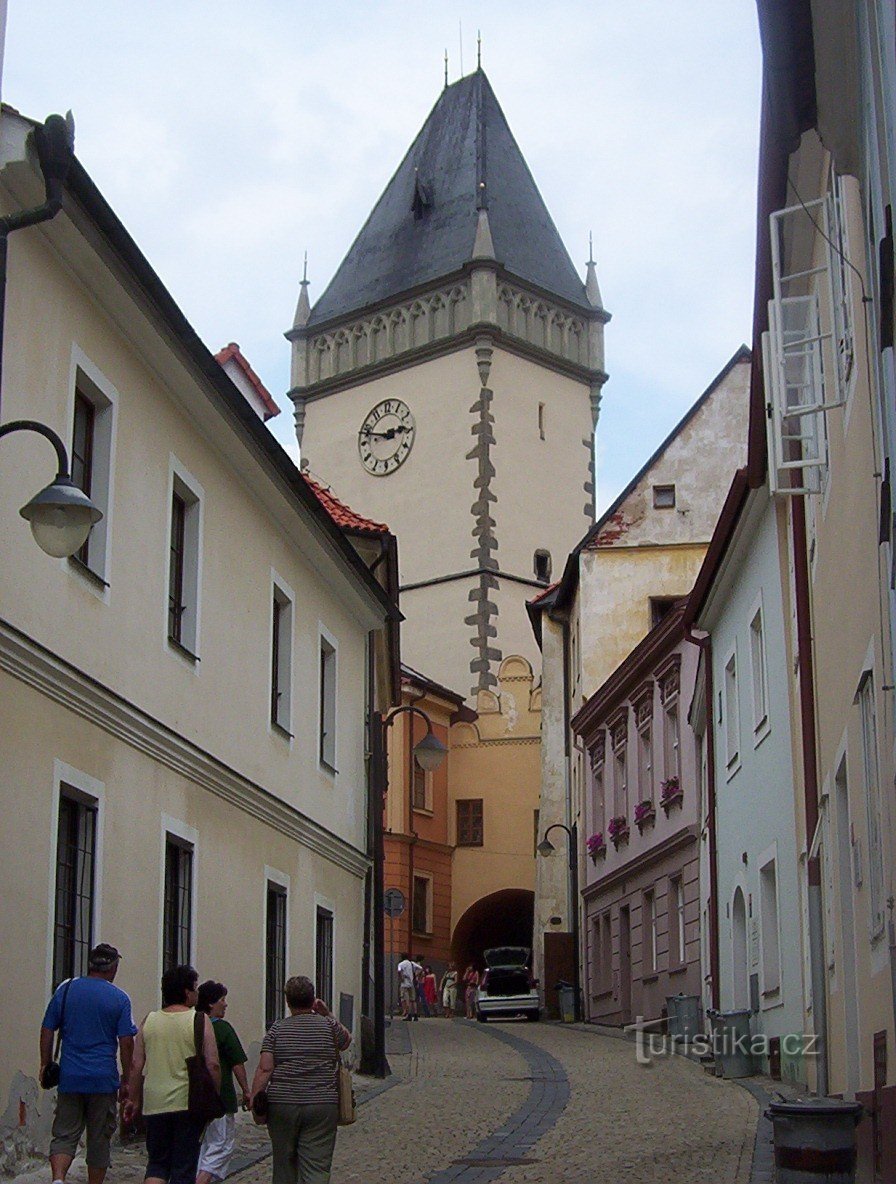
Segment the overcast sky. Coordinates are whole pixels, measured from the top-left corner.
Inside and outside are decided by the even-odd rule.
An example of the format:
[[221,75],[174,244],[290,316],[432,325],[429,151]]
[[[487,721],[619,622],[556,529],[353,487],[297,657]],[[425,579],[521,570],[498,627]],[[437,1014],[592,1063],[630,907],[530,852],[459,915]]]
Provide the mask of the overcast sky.
[[760,59],[754,0],[506,0],[329,1],[246,0],[10,0],[2,98],[33,118],[74,110],[77,154],[207,345],[214,350],[236,340],[283,410],[270,426],[295,456],[285,330],[292,320],[306,248],[312,301],[321,293],[441,91],[446,47],[451,81],[464,72],[475,69],[477,28],[482,30],[482,63],[573,260],[583,273],[591,230],[604,303],[614,316],[606,335],[607,372],[597,446],[599,507],[607,506],[751,332]]

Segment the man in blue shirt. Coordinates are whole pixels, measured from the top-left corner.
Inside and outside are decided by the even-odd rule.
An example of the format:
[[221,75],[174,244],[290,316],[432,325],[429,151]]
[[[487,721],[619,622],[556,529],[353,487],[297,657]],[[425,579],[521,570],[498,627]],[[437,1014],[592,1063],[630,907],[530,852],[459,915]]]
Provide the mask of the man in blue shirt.
[[[86,1128],[86,1159],[89,1184],[102,1184],[109,1165],[111,1138],[116,1128],[118,1100],[125,1101],[136,1028],[132,1020],[130,998],[113,984],[121,956],[116,948],[103,942],[89,951],[87,976],[62,983],[49,1002],[40,1031],[40,1074],[52,1059],[54,1033],[61,1029],[60,1076],[50,1150],[50,1162],[54,1184],[63,1184],[80,1139]],[[117,1063],[120,1054],[121,1074]]]

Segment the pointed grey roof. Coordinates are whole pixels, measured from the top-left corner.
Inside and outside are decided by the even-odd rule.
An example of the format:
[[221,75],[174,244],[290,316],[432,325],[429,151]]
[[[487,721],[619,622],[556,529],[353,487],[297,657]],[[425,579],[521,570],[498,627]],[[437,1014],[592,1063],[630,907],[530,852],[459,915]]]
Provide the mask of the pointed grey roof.
[[445,89],[328,286],[311,311],[309,326],[347,315],[459,270],[472,259],[480,208],[487,208],[496,261],[514,276],[586,310],[593,310],[584,286],[557,231],[484,72],[480,69]]

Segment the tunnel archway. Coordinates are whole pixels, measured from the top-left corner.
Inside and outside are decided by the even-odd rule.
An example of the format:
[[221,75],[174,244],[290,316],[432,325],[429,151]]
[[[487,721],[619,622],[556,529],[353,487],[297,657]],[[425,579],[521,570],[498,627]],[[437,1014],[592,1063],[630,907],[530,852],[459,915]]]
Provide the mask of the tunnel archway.
[[497,891],[478,900],[463,913],[455,927],[452,942],[452,960],[461,970],[472,962],[481,970],[483,966],[482,953],[484,949],[504,945],[532,947],[534,912],[534,891],[513,888]]

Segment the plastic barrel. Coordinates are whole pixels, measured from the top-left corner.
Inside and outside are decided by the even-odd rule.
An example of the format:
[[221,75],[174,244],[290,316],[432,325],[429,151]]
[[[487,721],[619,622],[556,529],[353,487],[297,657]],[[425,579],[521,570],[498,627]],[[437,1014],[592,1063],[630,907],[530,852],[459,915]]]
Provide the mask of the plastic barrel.
[[861,1104],[826,1098],[818,1098],[805,1101],[771,1103],[765,1115],[772,1121],[777,1184],[854,1184],[856,1173],[856,1127],[865,1110]]

